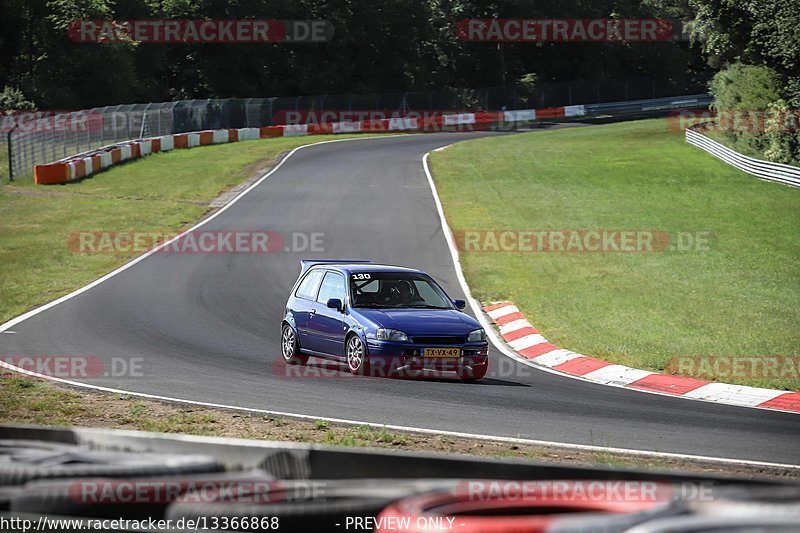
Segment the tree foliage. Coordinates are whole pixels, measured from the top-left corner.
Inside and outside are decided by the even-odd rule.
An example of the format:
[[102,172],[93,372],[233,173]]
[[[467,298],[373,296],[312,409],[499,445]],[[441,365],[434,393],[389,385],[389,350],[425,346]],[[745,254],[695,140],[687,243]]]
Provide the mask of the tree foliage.
[[784,83],[783,95],[795,105],[800,105],[800,30],[800,3],[796,0],[690,0],[696,12],[693,28],[696,37],[702,37],[702,47],[710,64],[716,67],[722,67],[734,63],[767,66],[782,75]]
[[783,88],[781,76],[771,68],[763,65],[758,66],[736,63],[717,73],[710,83],[710,90],[714,98],[714,107],[719,110],[766,110],[770,104],[778,100],[781,96]]
[[[52,109],[84,108],[111,104],[181,99],[417,91],[514,85],[521,94],[532,94],[538,84],[551,82],[651,77],[661,86],[674,88],[676,93],[711,78],[712,69],[722,69],[711,85],[718,108],[738,109],[796,108],[800,106],[800,4],[797,0],[554,0],[163,0],[4,0],[0,5],[0,87],[6,86],[3,105],[34,105]],[[84,19],[326,19],[336,28],[332,41],[319,44],[161,44],[147,43],[81,44],[69,40],[67,30],[73,21]],[[465,42],[457,38],[456,25],[463,18],[673,18],[685,23],[693,39],[689,42],[614,43],[503,43]],[[782,141],[775,131],[744,140],[778,158],[797,157],[795,141]]]
[[35,108],[35,104],[26,98],[24,94],[18,89],[7,86],[0,92],[0,110],[29,110]]
[[709,64],[723,68],[714,77],[710,85],[715,107],[720,110],[765,111],[767,118],[765,129],[751,128],[727,133],[733,143],[749,152],[760,154],[773,161],[788,163],[800,163],[800,132],[797,128],[797,110],[800,105],[800,3],[795,0],[690,0],[696,12],[693,30],[704,37],[702,47]]
[[[655,0],[583,0],[577,3],[555,0],[259,0],[4,0],[0,6],[0,84],[18,87],[41,107],[60,108],[89,107],[116,103],[198,98],[422,91],[455,87],[485,87],[512,84],[532,73],[537,82],[653,77],[661,84],[681,89],[704,75],[697,51],[685,43],[479,43],[459,41],[454,30],[459,19],[476,17],[577,18],[620,18],[674,16],[674,9]],[[142,43],[88,44],[73,43],[66,34],[70,23],[79,19],[171,19],[175,18],[208,19],[270,18],[279,19],[326,19],[336,28],[332,41],[321,44],[164,44]]]

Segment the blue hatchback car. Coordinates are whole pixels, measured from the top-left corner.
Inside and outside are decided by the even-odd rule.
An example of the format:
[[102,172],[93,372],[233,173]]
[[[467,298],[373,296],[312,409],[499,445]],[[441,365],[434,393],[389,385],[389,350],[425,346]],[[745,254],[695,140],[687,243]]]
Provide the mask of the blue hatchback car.
[[302,260],[300,275],[289,296],[281,326],[281,352],[285,363],[304,365],[312,356],[346,363],[351,373],[359,375],[418,375],[425,369],[456,372],[462,380],[473,381],[483,378],[488,368],[488,345],[485,332],[477,320],[463,312],[465,301],[450,299],[445,292],[428,274],[416,269],[374,264],[368,261],[336,260]]

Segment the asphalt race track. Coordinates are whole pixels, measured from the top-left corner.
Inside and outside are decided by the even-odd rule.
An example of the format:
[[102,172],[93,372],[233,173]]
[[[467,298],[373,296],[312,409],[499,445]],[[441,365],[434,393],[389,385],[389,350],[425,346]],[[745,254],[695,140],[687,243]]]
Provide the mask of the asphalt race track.
[[800,416],[673,398],[598,385],[539,371],[515,362],[493,350],[491,374],[480,384],[466,384],[454,379],[411,380],[353,377],[345,370],[326,368],[320,377],[285,377],[279,355],[279,323],[289,289],[297,277],[300,257],[360,258],[422,268],[439,280],[453,298],[463,298],[420,158],[431,149],[482,134],[449,134],[445,133],[327,143],[299,150],[271,176],[198,231],[324,232],[325,253],[217,254],[155,254],[85,292],[11,327],[12,333],[0,334],[0,355],[97,355],[109,363],[114,358],[142,358],[143,377],[101,377],[85,380],[94,385],[203,402],[384,424],[601,446],[794,464],[800,464]]

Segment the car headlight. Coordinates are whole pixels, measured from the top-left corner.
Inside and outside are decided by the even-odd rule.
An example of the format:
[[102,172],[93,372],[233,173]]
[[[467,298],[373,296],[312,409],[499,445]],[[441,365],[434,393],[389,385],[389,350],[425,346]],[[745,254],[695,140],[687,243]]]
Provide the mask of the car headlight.
[[467,338],[467,342],[482,342],[486,341],[486,332],[482,329],[472,331]]
[[378,340],[391,341],[396,341],[400,342],[409,340],[407,335],[404,332],[397,330],[385,328],[380,328],[376,330],[376,337]]

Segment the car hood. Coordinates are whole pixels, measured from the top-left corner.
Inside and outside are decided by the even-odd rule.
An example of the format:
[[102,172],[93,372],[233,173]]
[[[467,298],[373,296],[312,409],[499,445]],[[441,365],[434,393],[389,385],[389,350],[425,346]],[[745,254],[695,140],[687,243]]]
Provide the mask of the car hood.
[[379,327],[401,330],[410,336],[419,335],[465,335],[472,331],[481,327],[478,321],[462,312],[454,309],[357,309],[358,313]]

